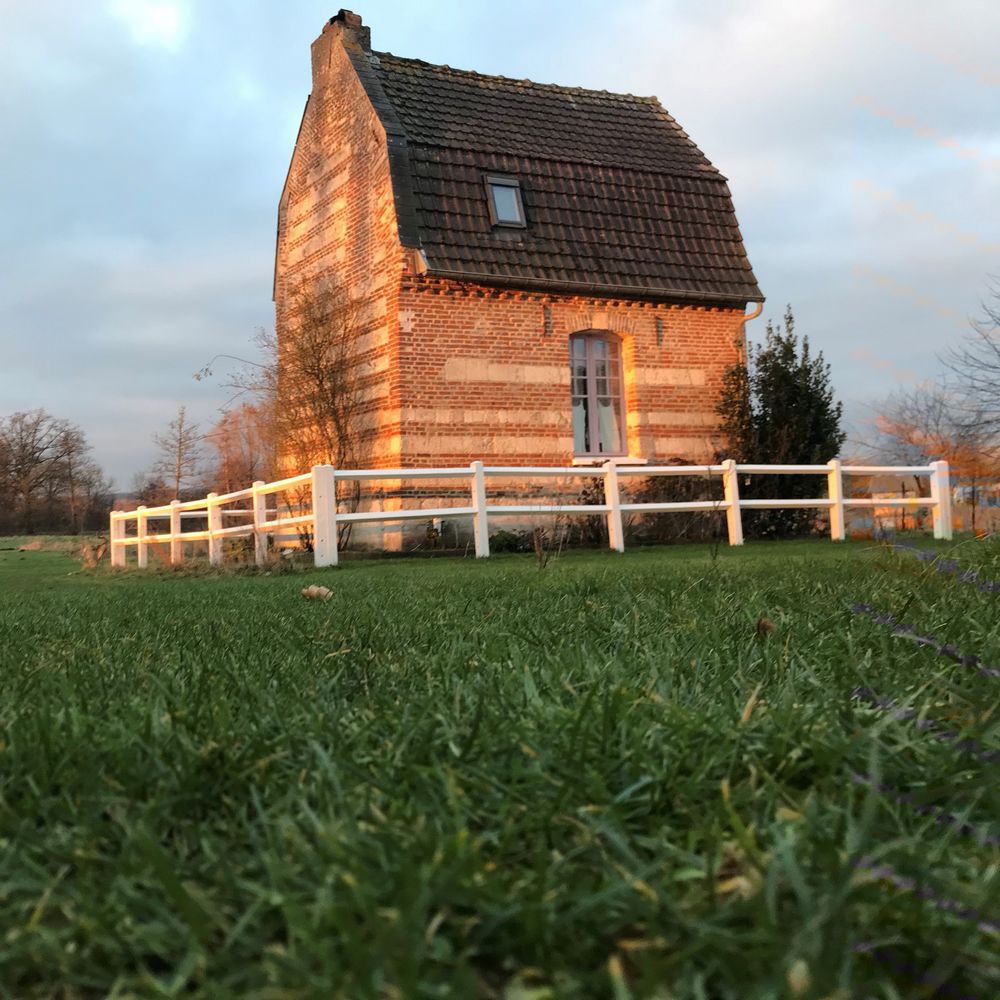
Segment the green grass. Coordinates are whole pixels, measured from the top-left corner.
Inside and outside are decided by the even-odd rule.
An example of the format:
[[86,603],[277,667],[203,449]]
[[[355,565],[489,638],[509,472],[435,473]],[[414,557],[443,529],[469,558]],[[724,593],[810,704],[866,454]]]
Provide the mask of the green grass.
[[[540,573],[531,557],[350,563],[337,570],[273,575],[81,572],[65,552],[0,552],[0,997],[409,998],[818,998],[1000,996],[996,933],[853,869],[865,853],[1000,921],[1000,852],[849,780],[855,770],[1000,834],[1000,798],[993,765],[850,697],[863,684],[993,748],[1000,746],[1000,685],[849,612],[865,600],[1000,666],[999,599],[873,544],[825,542],[749,545],[739,552],[696,547],[563,556]],[[952,557],[1000,579],[1000,547],[990,541],[951,546]],[[853,952],[855,941],[889,947],[909,971]],[[335,590],[329,603],[306,602],[298,591],[314,581]],[[778,630],[761,639],[754,626],[766,614]]]
[[[79,573],[80,563],[73,557],[85,540],[80,538],[37,538],[0,536],[0,607],[31,590],[41,589],[45,590],[64,589],[68,584],[77,587],[82,584],[89,589],[95,578]],[[18,550],[21,545],[41,542],[44,546],[43,550],[22,552]],[[0,632],[0,641],[7,638]]]

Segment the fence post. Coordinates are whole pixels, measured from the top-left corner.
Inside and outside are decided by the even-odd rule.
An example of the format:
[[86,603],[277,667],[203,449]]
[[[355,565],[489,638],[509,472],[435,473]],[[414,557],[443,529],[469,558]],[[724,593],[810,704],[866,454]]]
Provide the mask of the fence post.
[[125,518],[112,511],[110,517],[110,533],[111,565],[115,568],[123,568],[126,564],[126,548],[123,542],[125,531]]
[[835,541],[845,541],[846,533],[844,497],[842,467],[840,459],[833,459],[828,462],[829,471],[828,476],[828,496],[832,503],[830,509],[830,523],[831,539]]
[[170,561],[172,566],[180,565],[183,560],[183,542],[181,538],[182,521],[181,520],[180,501],[175,499],[170,502]]
[[140,505],[136,511],[137,537],[137,564],[140,569],[145,569],[148,565],[148,548],[145,540],[147,533],[147,519],[145,515],[146,505]]
[[610,508],[607,517],[607,522],[609,538],[609,546],[613,551],[624,552],[624,539],[618,473],[616,464],[612,461],[607,461],[604,466],[604,486],[605,502]]
[[221,508],[215,503],[217,492],[209,492],[206,501],[209,538],[208,540],[209,558],[210,564],[214,566],[222,565],[222,538],[217,536],[216,532],[220,531],[222,527],[222,521]]
[[728,459],[723,462],[723,475],[724,497],[727,507],[726,513],[729,543],[732,547],[744,544],[740,502],[738,475],[738,466],[734,460]]
[[257,566],[266,566],[269,538],[264,528],[266,521],[267,512],[266,505],[266,494],[259,492],[266,484],[262,481],[255,481],[252,486],[252,501],[255,553],[255,562]]
[[317,568],[337,565],[338,561],[336,478],[334,467],[327,465],[312,466],[312,479],[311,483],[313,530],[314,563]]
[[950,483],[949,466],[946,461],[939,460],[932,463],[931,486],[931,496],[934,502],[933,509],[933,531],[935,539],[952,540],[951,492]]
[[472,484],[473,529],[474,533],[475,552],[477,558],[484,558],[490,556],[485,476],[483,462],[478,460],[471,463],[470,467],[473,475]]

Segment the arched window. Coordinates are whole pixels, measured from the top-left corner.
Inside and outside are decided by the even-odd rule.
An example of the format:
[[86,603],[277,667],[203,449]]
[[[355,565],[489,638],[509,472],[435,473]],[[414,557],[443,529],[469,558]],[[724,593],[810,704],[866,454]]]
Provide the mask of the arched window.
[[575,455],[579,457],[626,455],[627,451],[624,399],[620,340],[610,335],[588,333],[574,335],[570,338],[572,415]]

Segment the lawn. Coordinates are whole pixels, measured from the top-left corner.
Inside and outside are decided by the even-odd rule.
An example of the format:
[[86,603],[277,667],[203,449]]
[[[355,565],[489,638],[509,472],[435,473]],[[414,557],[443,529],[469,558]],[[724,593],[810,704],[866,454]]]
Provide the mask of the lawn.
[[[1000,736],[1000,595],[911,554],[866,542],[751,544],[740,550],[693,547],[563,555],[540,572],[532,557],[351,562],[336,570],[253,574],[81,571],[66,552],[0,552],[0,997],[381,998],[548,1000],[552,998],[980,998],[1000,996],[1000,793],[994,780]],[[949,557],[984,580],[1000,580],[1000,544],[966,540],[947,547]],[[299,591],[314,582],[333,589],[331,602],[306,602]]]

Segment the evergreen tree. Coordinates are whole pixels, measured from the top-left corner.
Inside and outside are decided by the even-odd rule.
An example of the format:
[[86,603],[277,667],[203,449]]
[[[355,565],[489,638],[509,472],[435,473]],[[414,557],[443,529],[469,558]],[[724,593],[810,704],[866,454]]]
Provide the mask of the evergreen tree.
[[[841,431],[842,405],[834,399],[830,378],[830,370],[821,353],[813,357],[807,336],[800,341],[794,331],[794,317],[790,305],[784,314],[784,327],[768,322],[764,344],[750,347],[749,357],[729,367],[725,374],[721,398],[717,409],[727,441],[726,453],[719,457],[731,457],[740,463],[794,465],[825,464],[838,454],[847,434]],[[805,509],[771,511],[746,511],[743,515],[746,536],[767,537],[806,533],[815,525],[817,511]],[[746,499],[803,498],[819,496],[817,478],[809,475],[760,475],[741,480],[741,496]]]

